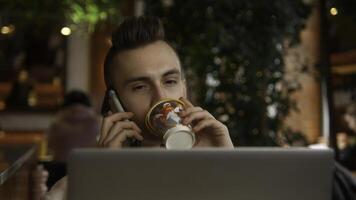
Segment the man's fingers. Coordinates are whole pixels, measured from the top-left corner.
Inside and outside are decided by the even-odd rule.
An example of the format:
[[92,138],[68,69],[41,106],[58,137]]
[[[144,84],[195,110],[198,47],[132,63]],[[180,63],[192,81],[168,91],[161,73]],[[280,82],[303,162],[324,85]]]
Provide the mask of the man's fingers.
[[123,143],[129,138],[131,138],[133,137],[139,140],[142,140],[143,138],[137,131],[133,130],[124,130],[120,133],[115,135],[115,137],[108,141],[104,143],[104,145],[109,147],[112,148],[122,147]]
[[183,119],[182,123],[186,125],[189,124],[191,124],[193,122],[198,122],[205,119],[214,119],[215,121],[215,118],[208,112],[204,110],[203,111],[199,111],[191,113],[187,116],[183,118]]
[[206,119],[201,121],[193,127],[193,130],[195,133],[200,131],[204,129],[205,128],[210,127],[217,128],[219,127],[216,120],[214,119]]
[[141,131],[140,129],[134,122],[130,121],[124,121],[122,122],[118,122],[113,126],[112,127],[109,132],[106,136],[102,141],[104,143],[106,143],[111,140],[118,134],[122,131],[126,129],[128,130],[132,129],[139,133],[141,133]]
[[191,114],[191,113],[203,111],[204,110],[200,107],[191,107],[187,108],[187,109],[180,112],[180,116],[184,118],[185,117]]
[[122,122],[118,122],[113,125],[107,134],[106,138],[112,138],[112,136],[111,135],[116,133],[117,132],[121,131],[123,129],[133,129],[137,131],[137,132],[141,132],[141,129],[132,121],[120,121]]
[[179,100],[183,101],[183,102],[185,105],[186,110],[187,108],[194,107],[194,105],[187,99],[183,97],[180,97]]
[[104,138],[106,138],[106,136],[109,132],[111,128],[115,123],[115,122],[130,119],[133,117],[133,113],[127,112],[123,112],[121,113],[117,113],[109,115],[111,116],[104,117],[102,124],[102,126],[99,140],[99,144],[101,143]]

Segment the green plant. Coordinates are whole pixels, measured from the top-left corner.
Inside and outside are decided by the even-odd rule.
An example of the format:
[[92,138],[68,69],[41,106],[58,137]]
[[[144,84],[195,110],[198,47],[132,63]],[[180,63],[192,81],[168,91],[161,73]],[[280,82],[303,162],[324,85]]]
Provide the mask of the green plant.
[[230,0],[215,1],[211,0],[191,1],[162,1],[146,0],[146,14],[161,17],[165,26],[168,39],[177,50],[181,57],[183,67],[185,67],[191,88],[194,88],[193,98],[221,120],[228,126],[235,145],[278,145],[278,132],[286,130],[283,126],[283,120],[295,104],[288,96],[293,92],[299,89],[299,84],[291,84],[283,78],[284,72],[284,52],[286,48],[298,43],[300,31],[303,27],[311,9],[300,0],[276,0],[272,1]]
[[96,25],[101,22],[106,22],[117,23],[121,15],[119,7],[124,0],[53,0],[49,1],[43,0],[33,0],[29,1],[25,0],[13,0],[9,1],[5,0],[0,0],[1,7],[0,11],[4,14],[0,17],[7,19],[1,21],[8,21],[8,23],[13,23],[17,26],[25,26],[28,24],[36,24],[37,27],[40,24],[50,24],[56,26],[70,25],[73,28],[79,25],[83,25],[87,26],[89,31],[93,31]]
[[112,23],[117,23],[120,18],[120,14],[119,6],[122,1],[114,0],[65,0],[64,2],[66,7],[69,9],[66,15],[69,20],[73,25],[84,24],[88,25],[89,30],[91,33],[99,22],[106,22],[110,21]]

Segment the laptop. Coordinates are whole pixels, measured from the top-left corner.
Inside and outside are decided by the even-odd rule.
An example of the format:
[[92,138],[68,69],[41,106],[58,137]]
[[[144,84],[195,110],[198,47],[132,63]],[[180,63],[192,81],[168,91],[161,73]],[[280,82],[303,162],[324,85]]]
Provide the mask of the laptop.
[[333,151],[329,149],[317,150],[302,148],[237,148],[233,150],[209,149],[203,149],[184,151],[158,149],[133,149],[119,150],[97,149],[83,149],[75,150],[70,156],[68,168],[68,200],[75,200],[83,199],[90,200],[106,199],[110,200],[239,200],[330,200],[332,191],[333,155]]

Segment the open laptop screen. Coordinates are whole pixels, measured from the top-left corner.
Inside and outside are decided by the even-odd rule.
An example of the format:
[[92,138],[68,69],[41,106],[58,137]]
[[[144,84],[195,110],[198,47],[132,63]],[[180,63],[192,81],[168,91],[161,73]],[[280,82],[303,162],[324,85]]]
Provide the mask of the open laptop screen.
[[186,151],[169,151],[161,149],[136,149],[118,150],[96,149],[83,149],[74,151],[70,158],[68,171],[69,175],[69,181],[68,196],[69,200],[87,199],[128,200],[226,200],[234,199],[243,200],[302,200],[326,200],[331,199],[332,184],[333,152],[329,150],[316,150],[297,148],[284,149],[280,148],[237,148],[233,150],[202,149]]

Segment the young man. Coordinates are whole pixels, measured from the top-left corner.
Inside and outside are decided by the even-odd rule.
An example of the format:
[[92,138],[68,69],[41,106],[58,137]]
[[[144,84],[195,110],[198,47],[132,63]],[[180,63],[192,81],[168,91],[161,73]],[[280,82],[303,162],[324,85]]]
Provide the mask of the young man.
[[[141,141],[142,146],[149,147],[159,147],[161,144],[161,139],[149,133],[145,126],[144,120],[147,112],[157,101],[167,98],[180,99],[187,105],[181,115],[184,124],[188,124],[192,125],[193,130],[196,135],[196,142],[194,147],[216,147],[233,148],[227,127],[213,117],[210,113],[203,109],[195,106],[187,99],[186,84],[179,58],[173,48],[165,41],[163,28],[159,19],[152,17],[140,17],[136,18],[129,18],[124,21],[113,35],[112,40],[112,46],[106,58],[104,66],[104,72],[105,80],[108,90],[114,90],[121,101],[126,112],[112,113],[108,101],[108,95],[106,95],[103,106],[106,115],[103,120],[101,132],[98,144],[101,147],[112,148],[122,148],[129,137]],[[66,178],[54,186],[47,196],[47,199],[65,199]]]
[[113,45],[110,50],[106,58],[104,72],[106,84],[108,89],[115,90],[124,107],[127,112],[117,113],[113,114],[109,111],[108,116],[104,118],[99,142],[99,146],[114,148],[122,147],[124,141],[129,137],[133,137],[138,140],[141,140],[143,146],[160,146],[161,140],[149,133],[145,126],[144,120],[146,114],[153,105],[160,100],[166,98],[181,99],[187,106],[185,110],[182,114],[184,124],[191,124],[195,133],[197,138],[196,147],[210,146],[229,147],[233,147],[228,130],[225,125],[214,118],[211,114],[199,107],[195,107],[187,99],[186,84],[179,58],[173,48],[164,40],[164,30],[158,18],[150,17],[141,17],[126,19],[114,34],[112,40]]

